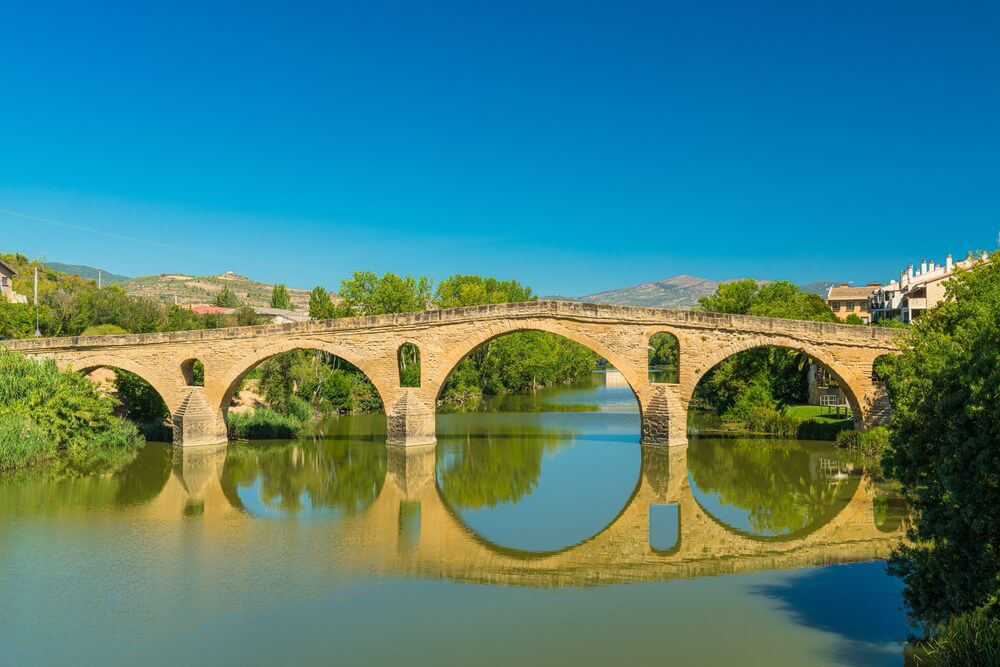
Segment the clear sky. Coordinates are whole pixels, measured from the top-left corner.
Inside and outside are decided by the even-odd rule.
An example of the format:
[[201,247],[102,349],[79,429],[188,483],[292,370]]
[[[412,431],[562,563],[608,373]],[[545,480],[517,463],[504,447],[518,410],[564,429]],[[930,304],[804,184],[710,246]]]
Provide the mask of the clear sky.
[[171,2],[6,3],[0,26],[0,249],[129,274],[239,272],[267,282],[334,287],[355,269],[444,276],[460,272],[521,279],[542,294],[580,294],[656,280],[682,273],[717,279],[888,280],[906,263],[995,247],[1000,224],[1000,2],[623,2],[446,2]]

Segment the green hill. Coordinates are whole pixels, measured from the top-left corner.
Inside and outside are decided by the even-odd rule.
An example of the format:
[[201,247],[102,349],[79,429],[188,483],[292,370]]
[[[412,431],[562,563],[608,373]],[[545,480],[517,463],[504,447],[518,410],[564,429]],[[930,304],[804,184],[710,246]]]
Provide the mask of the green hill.
[[101,282],[103,286],[107,286],[122,283],[130,279],[129,277],[112,273],[102,269],[84,265],[67,264],[59,262],[45,262],[44,267],[67,274],[82,277],[96,282],[99,270],[101,273]]

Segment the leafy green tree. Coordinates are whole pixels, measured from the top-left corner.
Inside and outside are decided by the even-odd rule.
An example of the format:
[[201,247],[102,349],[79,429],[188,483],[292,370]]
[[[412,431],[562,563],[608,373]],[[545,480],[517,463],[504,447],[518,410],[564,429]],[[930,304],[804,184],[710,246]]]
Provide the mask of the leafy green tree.
[[888,364],[888,387],[894,406],[890,446],[884,461],[886,471],[900,482],[916,515],[912,543],[898,547],[890,562],[890,571],[904,579],[904,599],[914,617],[932,627],[944,623],[949,617],[982,608],[988,616],[1000,619],[1000,514],[995,510],[1000,504],[1000,322],[1000,252],[990,262],[957,274],[948,284],[945,301],[926,313],[911,327],[911,335],[901,340],[902,354]]
[[429,277],[415,279],[410,276],[402,277],[392,273],[387,273],[380,277],[371,272],[355,272],[353,278],[342,280],[340,292],[341,301],[335,308],[335,317],[369,316],[393,313],[415,312],[425,310],[429,306],[431,289]]
[[277,284],[273,289],[270,301],[271,308],[290,310],[294,309],[289,294],[285,285],[281,284]]
[[514,303],[538,300],[531,289],[515,280],[501,281],[491,278],[459,274],[443,280],[437,287],[434,302],[440,308],[452,308],[501,303]]
[[335,315],[335,307],[332,302],[329,294],[325,288],[317,285],[310,293],[309,314],[312,319],[332,319]]
[[845,319],[844,321],[846,324],[857,325],[864,325],[865,323],[863,319],[854,313],[850,313]]
[[753,280],[742,280],[721,284],[712,295],[701,297],[698,303],[703,310],[711,312],[735,314],[749,314],[752,303],[759,290],[759,284]]
[[216,294],[213,300],[213,305],[225,308],[236,308],[240,306],[240,302],[236,294],[227,286],[223,286],[219,293]]

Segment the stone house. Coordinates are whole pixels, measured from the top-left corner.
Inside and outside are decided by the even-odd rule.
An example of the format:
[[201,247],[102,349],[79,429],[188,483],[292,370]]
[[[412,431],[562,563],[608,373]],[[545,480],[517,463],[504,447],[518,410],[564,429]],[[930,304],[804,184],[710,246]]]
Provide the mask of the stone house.
[[13,278],[18,273],[10,266],[0,259],[0,297],[11,303],[27,303],[27,298],[15,292],[13,288]]
[[839,319],[844,320],[851,314],[857,315],[866,324],[871,323],[870,302],[870,295],[880,287],[877,283],[862,287],[853,287],[847,284],[830,287],[826,299],[827,303]]

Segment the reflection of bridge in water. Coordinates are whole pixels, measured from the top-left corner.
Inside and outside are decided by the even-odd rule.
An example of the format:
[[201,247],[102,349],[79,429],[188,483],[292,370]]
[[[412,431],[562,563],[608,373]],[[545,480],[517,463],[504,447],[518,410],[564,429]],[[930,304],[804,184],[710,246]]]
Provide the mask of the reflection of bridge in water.
[[[687,479],[687,448],[643,447],[642,473],[634,492],[618,516],[598,534],[574,546],[550,553],[523,552],[493,544],[472,532],[441,496],[435,477],[436,449],[432,447],[388,448],[387,473],[381,489],[371,506],[332,524],[338,542],[351,548],[331,550],[335,563],[364,572],[485,583],[542,587],[575,587],[637,581],[650,581],[883,559],[902,538],[905,530],[898,525],[888,530],[876,526],[874,513],[875,485],[855,476],[852,483],[839,486],[844,495],[829,517],[793,536],[768,538],[744,534],[720,523],[698,504]],[[235,489],[223,473],[228,450],[221,448],[174,449],[172,470],[160,493],[148,503],[128,511],[149,518],[174,520],[193,516],[206,523],[226,522],[229,530],[250,518]],[[679,519],[677,544],[667,552],[654,549],[650,543],[650,508],[660,505],[676,505]]]

